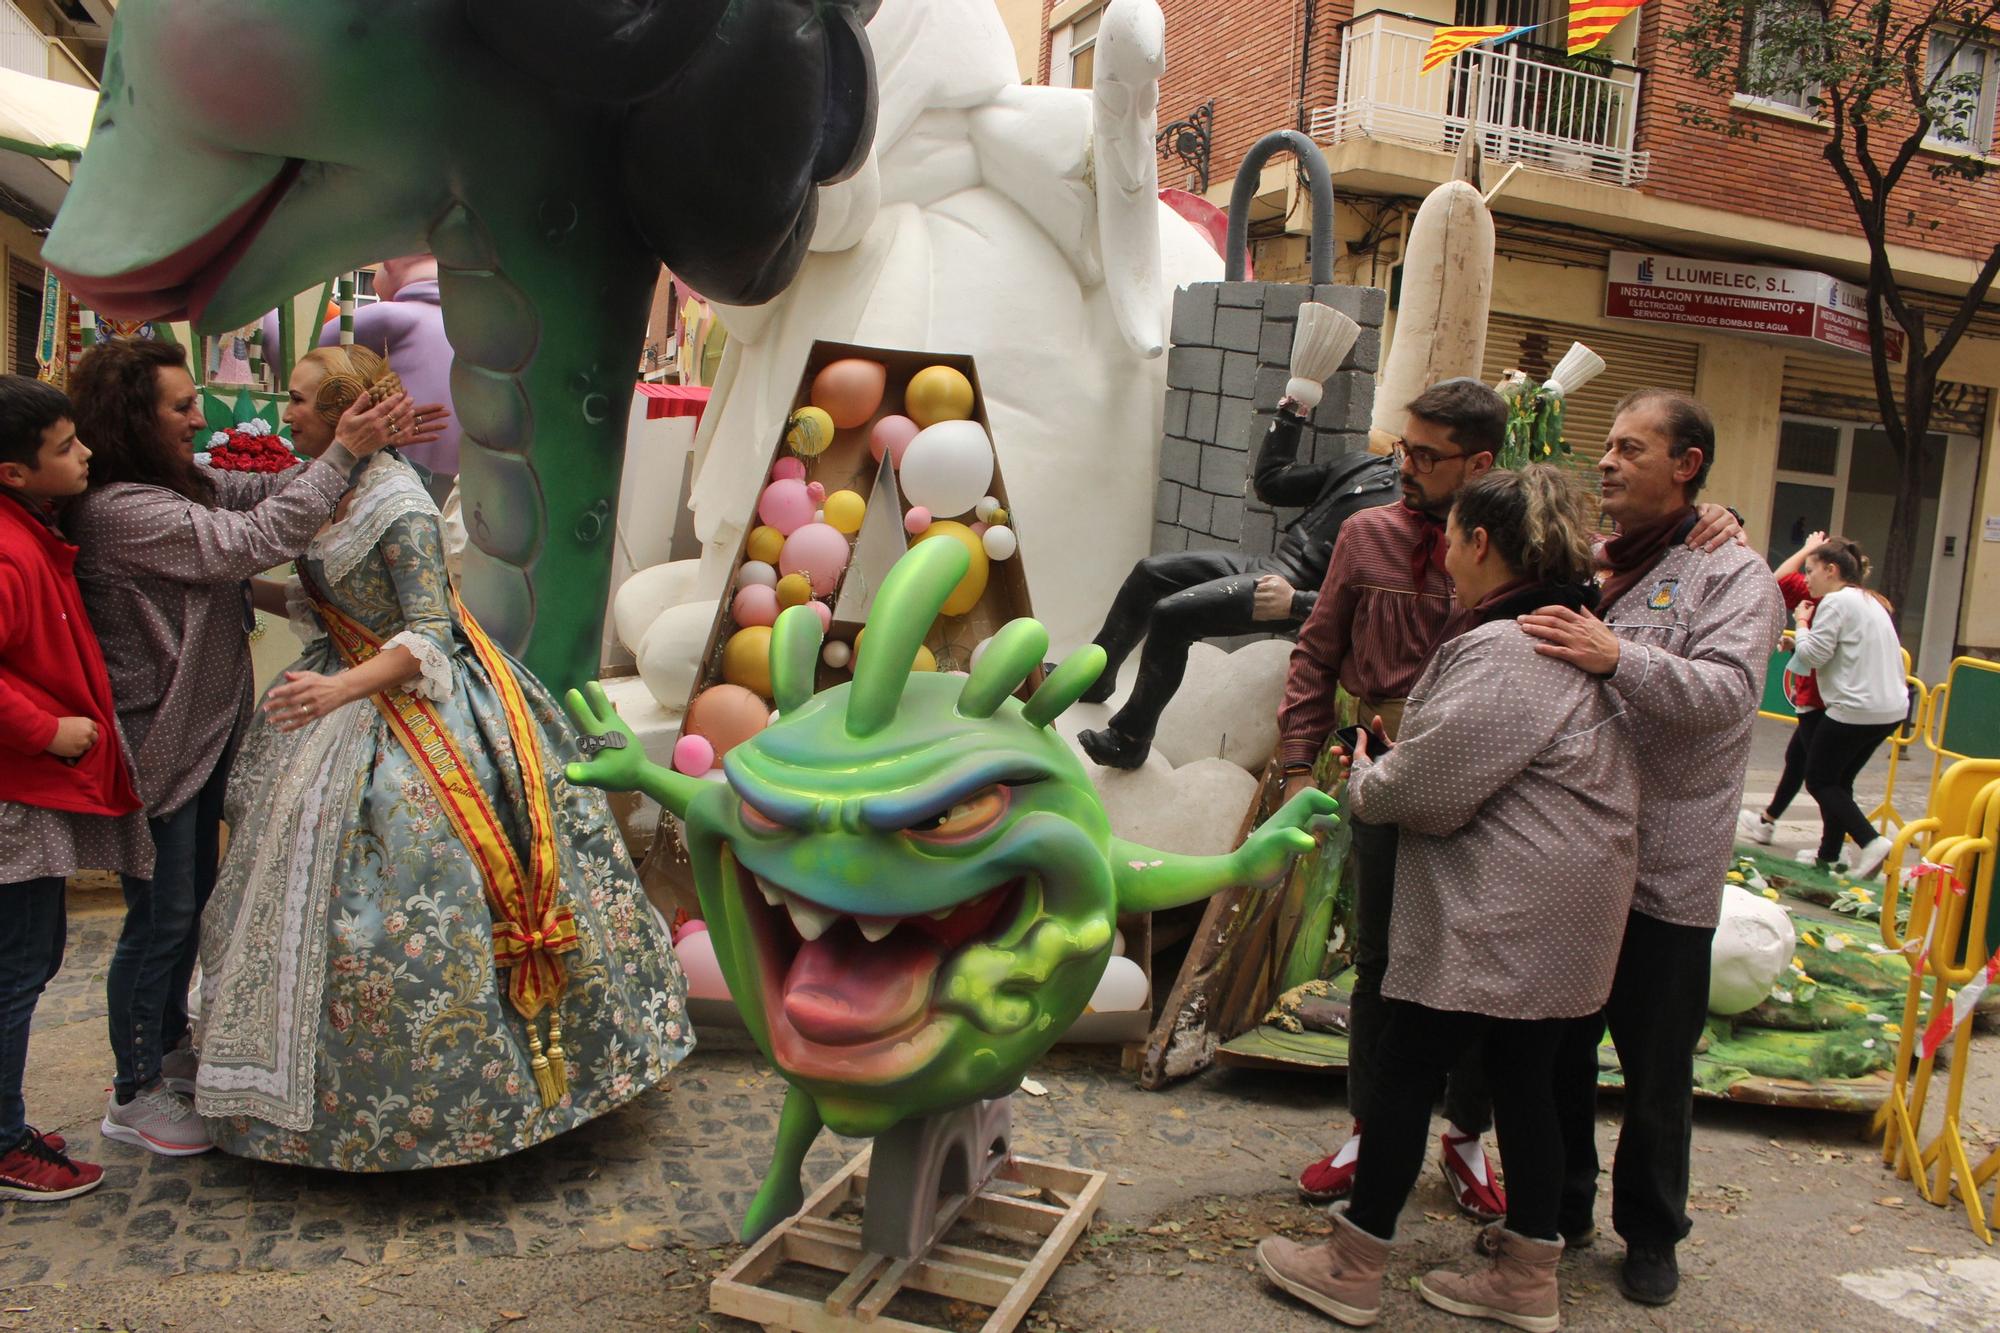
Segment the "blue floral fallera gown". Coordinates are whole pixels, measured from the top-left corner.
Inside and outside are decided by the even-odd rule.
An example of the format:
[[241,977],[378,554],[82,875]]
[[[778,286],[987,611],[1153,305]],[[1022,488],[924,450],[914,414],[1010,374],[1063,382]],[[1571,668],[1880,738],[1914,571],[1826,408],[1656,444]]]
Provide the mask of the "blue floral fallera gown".
[[[219,1149],[245,1157],[352,1171],[398,1171],[476,1162],[516,1152],[588,1121],[661,1081],[692,1046],[683,977],[657,915],[646,900],[601,792],[568,784],[562,765],[581,756],[555,701],[529,673],[508,659],[541,735],[558,847],[561,902],[574,912],[581,945],[559,956],[568,980],[556,1007],[567,1057],[568,1093],[545,1109],[531,1070],[527,1034],[493,959],[492,918],[479,872],[428,783],[371,700],[354,702],[287,734],[257,718],[235,760],[226,808],[232,835],[220,882],[203,916],[201,1053],[196,1102]],[[385,455],[366,470],[347,514],[318,537],[300,564],[330,602],[388,646],[409,647],[424,672],[411,687],[433,702],[516,846],[525,850],[526,811],[501,701],[451,608],[436,508],[407,464]],[[293,621],[310,644],[294,668],[332,674],[345,666],[308,604],[295,593]]]

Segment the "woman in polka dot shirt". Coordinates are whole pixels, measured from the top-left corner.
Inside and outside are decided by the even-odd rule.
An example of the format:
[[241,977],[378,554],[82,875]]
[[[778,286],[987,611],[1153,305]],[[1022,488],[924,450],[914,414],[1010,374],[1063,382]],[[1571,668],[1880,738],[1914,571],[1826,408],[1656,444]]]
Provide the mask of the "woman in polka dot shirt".
[[1329,1243],[1310,1248],[1274,1237],[1260,1245],[1259,1262],[1278,1287],[1347,1323],[1372,1322],[1397,1218],[1421,1170],[1432,1105],[1450,1069],[1467,1049],[1484,1049],[1508,1179],[1506,1221],[1481,1247],[1491,1255],[1466,1272],[1435,1270],[1417,1283],[1424,1300],[1456,1314],[1497,1318],[1529,1330],[1557,1328],[1558,1207],[1563,1174],[1552,1070],[1566,1021],[1598,1010],[1609,993],[1636,878],[1638,776],[1616,695],[1598,680],[1539,653],[1515,617],[1552,605],[1589,607],[1595,592],[1587,522],[1575,484],[1555,467],[1536,465],[1518,472],[1495,471],[1460,490],[1448,524],[1446,564],[1457,600],[1479,623],[1440,649],[1412,691],[1396,743],[1377,754],[1363,732],[1351,755],[1348,814],[1359,822],[1400,826],[1376,1109],[1363,1142],[1354,1191]]

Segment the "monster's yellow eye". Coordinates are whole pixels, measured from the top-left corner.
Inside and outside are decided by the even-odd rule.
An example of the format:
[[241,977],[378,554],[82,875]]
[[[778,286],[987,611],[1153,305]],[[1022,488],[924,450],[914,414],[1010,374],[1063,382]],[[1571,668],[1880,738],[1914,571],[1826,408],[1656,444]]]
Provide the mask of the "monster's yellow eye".
[[747,802],[740,802],[740,817],[742,822],[750,831],[758,833],[774,833],[784,831],[784,826],[770,819]]
[[965,840],[988,831],[1005,813],[1009,803],[1008,788],[996,784],[969,796],[934,817],[911,826],[905,830],[913,838],[933,842],[952,842]]

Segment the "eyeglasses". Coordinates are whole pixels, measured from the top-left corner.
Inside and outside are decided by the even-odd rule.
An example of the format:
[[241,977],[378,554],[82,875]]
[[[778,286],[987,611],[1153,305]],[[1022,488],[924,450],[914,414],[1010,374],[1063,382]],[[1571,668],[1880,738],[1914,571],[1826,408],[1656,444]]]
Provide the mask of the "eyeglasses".
[[1392,455],[1399,467],[1406,458],[1417,475],[1430,475],[1441,462],[1468,457],[1464,452],[1443,454],[1423,446],[1410,447],[1405,439],[1398,439],[1392,449]]

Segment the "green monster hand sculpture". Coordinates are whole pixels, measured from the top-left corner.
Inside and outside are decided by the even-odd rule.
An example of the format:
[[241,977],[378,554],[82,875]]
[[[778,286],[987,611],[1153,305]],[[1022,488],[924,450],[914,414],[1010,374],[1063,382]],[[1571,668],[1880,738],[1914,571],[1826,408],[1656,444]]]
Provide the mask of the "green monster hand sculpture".
[[93,310],[116,317],[192,319],[203,332],[235,328],[358,264],[429,250],[438,258],[445,328],[453,348],[452,403],[461,425],[466,599],[495,638],[553,686],[577,684],[597,674],[627,416],[648,309],[663,262],[708,298],[737,305],[766,301],[792,279],[815,227],[817,186],[859,167],[873,142],[874,84],[864,26],[874,0],[148,0],[119,4],[91,139],[45,249],[45,259]]
[[1191,859],[1117,841],[1085,769],[1050,724],[1097,678],[1106,658],[1093,644],[1063,662],[1025,704],[1012,696],[1044,658],[1049,637],[1037,621],[1016,619],[994,635],[969,678],[911,671],[918,646],[969,563],[957,542],[922,542],[883,581],[851,681],[812,693],[823,629],[808,607],[788,609],[775,626],[770,666],[779,719],[725,755],[726,785],[689,778],[649,763],[596,684],[568,701],[584,731],[624,741],[567,770],[572,781],[646,793],[684,821],[701,904],[722,971],[756,1042],[790,1083],[773,1162],[745,1221],[745,1239],[761,1235],[802,1204],[801,1161],[820,1128],[873,1137],[902,1120],[1005,1095],[1083,1010],[1110,958],[1116,915],[1185,905],[1231,885],[1275,880],[1336,806],[1323,792],[1302,792],[1232,855]]

